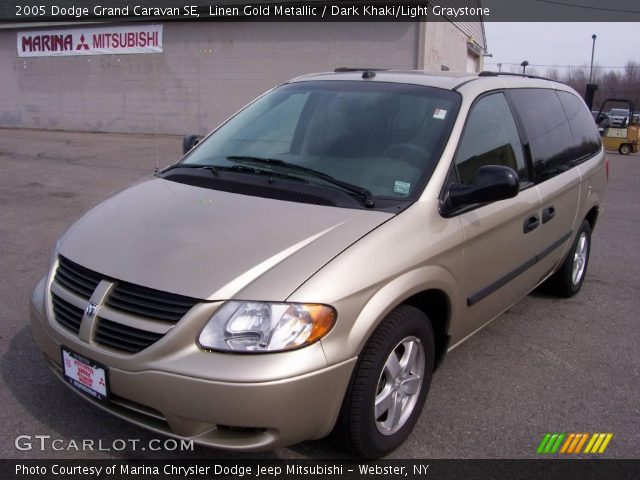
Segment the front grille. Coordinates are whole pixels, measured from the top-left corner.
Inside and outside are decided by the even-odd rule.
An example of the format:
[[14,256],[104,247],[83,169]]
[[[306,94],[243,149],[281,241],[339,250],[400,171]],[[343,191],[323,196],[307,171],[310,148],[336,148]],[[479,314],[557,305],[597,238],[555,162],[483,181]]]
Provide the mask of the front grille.
[[84,313],[83,309],[77,307],[66,301],[54,294],[52,294],[52,299],[53,309],[57,322],[68,329],[77,334],[79,332],[82,319]]
[[113,284],[105,300],[96,324],[93,341],[105,347],[127,353],[137,353],[156,342],[200,300],[193,298],[119,281],[88,269],[60,256],[51,291],[52,304],[55,322],[78,335],[86,305],[100,282],[105,281]]
[[59,256],[59,263],[55,278],[57,282],[69,290],[85,298],[89,299],[102,278],[100,275],[77,264],[61,256]]
[[198,301],[197,299],[147,288],[127,283],[119,283],[112,290],[106,305],[125,312],[174,323],[184,316],[184,314],[194,306]]
[[152,332],[131,327],[101,318],[99,318],[95,335],[95,342],[120,350],[132,353],[136,353],[151,345],[161,338],[163,334]]

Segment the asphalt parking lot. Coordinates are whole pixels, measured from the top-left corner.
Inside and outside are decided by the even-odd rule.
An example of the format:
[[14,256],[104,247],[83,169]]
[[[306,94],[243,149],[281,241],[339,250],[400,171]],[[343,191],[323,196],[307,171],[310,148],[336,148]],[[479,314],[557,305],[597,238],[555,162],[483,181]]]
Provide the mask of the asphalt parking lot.
[[[545,432],[613,432],[613,437],[604,458],[640,458],[640,256],[640,154],[625,156],[610,154],[610,180],[603,213],[595,230],[589,271],[581,293],[570,300],[558,300],[534,292],[464,344],[451,352],[435,375],[425,409],[413,435],[391,458],[536,458],[536,448]],[[0,448],[1,458],[235,458],[248,456],[197,447],[194,452],[134,451],[17,450],[13,442],[17,435],[44,435],[69,440],[93,439],[109,446],[116,439],[140,439],[143,443],[157,436],[112,417],[79,398],[52,375],[33,342],[28,327],[28,303],[33,287],[45,272],[56,240],[75,219],[110,195],[153,173],[157,161],[161,167],[179,159],[182,138],[167,136],[99,134],[24,130],[0,130],[0,383],[0,417],[3,433]],[[344,456],[327,441],[315,441],[249,456],[257,458],[338,458]]]

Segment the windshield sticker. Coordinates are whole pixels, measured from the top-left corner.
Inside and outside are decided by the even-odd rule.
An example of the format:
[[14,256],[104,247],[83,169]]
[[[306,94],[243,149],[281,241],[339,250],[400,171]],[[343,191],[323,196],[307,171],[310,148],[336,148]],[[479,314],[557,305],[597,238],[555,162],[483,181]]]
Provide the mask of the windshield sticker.
[[396,180],[394,186],[394,192],[399,194],[408,195],[410,191],[410,183]]
[[433,118],[443,120],[445,119],[447,114],[447,110],[436,108],[434,111]]

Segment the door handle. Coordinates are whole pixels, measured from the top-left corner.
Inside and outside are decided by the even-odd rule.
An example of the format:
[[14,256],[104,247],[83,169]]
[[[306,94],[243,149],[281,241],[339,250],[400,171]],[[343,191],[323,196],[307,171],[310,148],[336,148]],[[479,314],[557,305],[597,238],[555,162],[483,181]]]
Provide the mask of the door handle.
[[523,227],[523,231],[525,234],[530,232],[534,230],[539,226],[540,222],[538,215],[534,215],[525,219]]
[[555,215],[556,211],[554,207],[552,206],[548,206],[550,207],[545,208],[542,213],[542,223],[544,224],[551,220]]

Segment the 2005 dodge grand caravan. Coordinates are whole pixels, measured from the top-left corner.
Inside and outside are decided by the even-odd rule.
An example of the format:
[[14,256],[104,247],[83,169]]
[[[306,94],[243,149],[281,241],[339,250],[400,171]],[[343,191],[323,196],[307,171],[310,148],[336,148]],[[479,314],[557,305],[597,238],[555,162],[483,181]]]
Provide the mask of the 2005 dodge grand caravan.
[[216,447],[239,450],[266,449],[333,434],[356,455],[371,457],[387,454],[407,438],[421,413],[434,369],[446,353],[545,281],[549,291],[565,297],[578,292],[585,278],[594,227],[606,185],[607,167],[596,126],[584,102],[567,86],[547,80],[494,74],[462,75],[342,69],[337,72],[300,77],[268,92],[232,117],[174,164],[97,206],[72,226],[58,242],[49,273],[35,288],[31,309],[33,334],[55,373],[77,392],[109,412],[149,429]]

